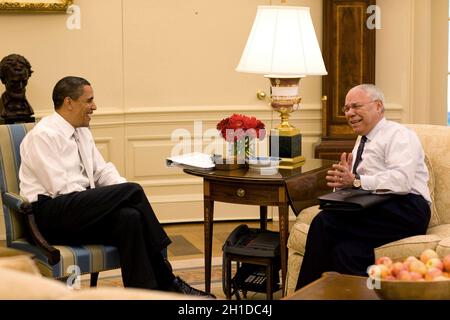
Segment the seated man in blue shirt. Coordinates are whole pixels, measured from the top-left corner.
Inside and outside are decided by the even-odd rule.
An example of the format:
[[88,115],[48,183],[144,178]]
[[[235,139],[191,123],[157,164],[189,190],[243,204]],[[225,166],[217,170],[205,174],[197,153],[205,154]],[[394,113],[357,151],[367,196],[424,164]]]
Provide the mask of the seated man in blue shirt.
[[20,147],[21,163],[19,174],[21,195],[31,202],[38,227],[49,242],[55,244],[84,244],[93,243],[113,245],[117,247],[119,252],[124,286],[177,292],[194,295],[213,297],[209,294],[191,287],[181,279],[173,274],[170,266],[161,253],[171,242],[158,220],[141,186],[135,183],[127,182],[118,172],[113,164],[105,162],[95,145],[89,126],[92,114],[97,109],[92,88],[89,82],[82,78],[70,76],[62,79],[54,86],[53,97],[55,113],[42,119],[24,138]]
[[328,186],[339,189],[346,188],[359,188],[371,191],[381,191],[396,194],[393,198],[382,203],[358,212],[322,211],[313,219],[308,232],[304,258],[302,264],[297,285],[298,289],[317,279],[326,271],[336,271],[340,273],[367,276],[367,267],[374,263],[374,248],[390,242],[411,236],[425,234],[429,223],[431,200],[427,184],[428,172],[424,160],[424,151],[418,138],[413,131],[398,123],[386,120],[384,116],[384,95],[378,88],[370,84],[363,84],[352,88],[346,96],[345,105],[342,109],[351,128],[360,136],[352,152],[342,154],[339,164],[333,165],[326,178]]

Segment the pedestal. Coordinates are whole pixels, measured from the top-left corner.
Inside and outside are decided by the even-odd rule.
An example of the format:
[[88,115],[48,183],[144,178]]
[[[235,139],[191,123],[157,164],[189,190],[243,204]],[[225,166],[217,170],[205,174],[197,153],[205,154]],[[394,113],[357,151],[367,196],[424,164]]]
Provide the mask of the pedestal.
[[17,116],[15,117],[10,117],[6,118],[0,117],[0,124],[7,124],[26,123],[33,123],[35,122],[35,118],[32,116]]
[[280,169],[292,169],[300,166],[304,163],[305,159],[301,154],[301,137],[300,130],[296,128],[292,127],[290,128],[281,128],[271,129],[269,139],[269,144],[270,156],[276,157],[280,157],[281,159],[279,166]]

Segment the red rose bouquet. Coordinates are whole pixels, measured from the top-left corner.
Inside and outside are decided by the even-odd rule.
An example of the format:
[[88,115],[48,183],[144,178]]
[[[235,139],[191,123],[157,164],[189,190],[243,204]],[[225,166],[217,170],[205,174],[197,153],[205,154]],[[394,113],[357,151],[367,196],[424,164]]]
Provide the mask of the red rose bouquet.
[[234,156],[244,155],[247,157],[254,152],[254,143],[255,137],[262,141],[265,136],[265,124],[261,121],[255,118],[240,114],[233,114],[233,115],[220,121],[217,125],[217,130],[219,130],[222,137],[229,142],[234,142]]
[[241,114],[233,114],[233,115],[220,121],[217,125],[217,130],[219,130],[222,136],[225,140],[230,142],[234,141],[235,142],[245,136],[252,138],[264,139],[265,133],[265,126],[263,122],[253,117],[246,116]]

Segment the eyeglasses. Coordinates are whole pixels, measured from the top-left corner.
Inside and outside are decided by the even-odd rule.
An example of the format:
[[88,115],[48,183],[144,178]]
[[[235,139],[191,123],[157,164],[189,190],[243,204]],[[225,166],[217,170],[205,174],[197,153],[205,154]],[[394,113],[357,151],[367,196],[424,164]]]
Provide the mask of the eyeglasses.
[[357,110],[361,108],[374,102],[378,101],[379,100],[375,100],[364,104],[354,104],[346,105],[342,107],[341,108],[341,109],[343,113],[346,113],[351,110],[349,109]]

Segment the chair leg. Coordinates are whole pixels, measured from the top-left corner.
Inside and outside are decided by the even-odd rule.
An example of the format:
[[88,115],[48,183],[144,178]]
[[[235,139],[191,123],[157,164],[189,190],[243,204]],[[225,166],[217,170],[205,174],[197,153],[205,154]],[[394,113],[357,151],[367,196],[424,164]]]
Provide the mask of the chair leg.
[[272,286],[273,280],[273,267],[271,262],[269,262],[269,263],[266,267],[266,295],[267,293],[266,298],[268,300],[273,300],[273,290]]
[[93,272],[95,273],[91,273],[90,278],[90,287],[95,287],[97,286],[97,282],[99,274],[99,272]]
[[56,279],[59,281],[62,282],[67,285],[67,281],[69,277],[68,276],[66,277]]

